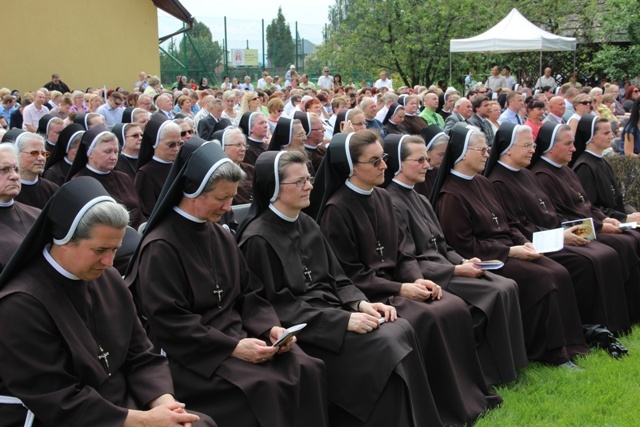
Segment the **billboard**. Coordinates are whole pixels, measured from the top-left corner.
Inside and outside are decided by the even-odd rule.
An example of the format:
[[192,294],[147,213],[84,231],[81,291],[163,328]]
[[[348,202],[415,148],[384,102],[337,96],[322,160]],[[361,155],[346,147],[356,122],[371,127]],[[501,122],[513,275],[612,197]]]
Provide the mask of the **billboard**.
[[258,49],[230,49],[230,55],[229,64],[234,67],[247,66],[258,66]]

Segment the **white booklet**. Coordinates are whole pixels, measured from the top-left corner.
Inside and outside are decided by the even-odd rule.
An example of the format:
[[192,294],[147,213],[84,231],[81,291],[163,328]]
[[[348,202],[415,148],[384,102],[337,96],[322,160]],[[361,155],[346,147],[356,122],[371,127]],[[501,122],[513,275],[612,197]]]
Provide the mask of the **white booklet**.
[[557,228],[533,233],[532,243],[536,251],[541,254],[545,253],[554,252],[563,249],[564,243],[564,228]]
[[299,331],[306,327],[306,322],[301,324],[295,325],[287,329],[283,335],[273,344],[273,347],[278,347],[285,344],[294,337],[296,336]]
[[502,261],[498,260],[486,260],[484,261],[477,262],[474,264],[480,268],[480,269],[485,270],[496,270],[501,268],[505,265]]

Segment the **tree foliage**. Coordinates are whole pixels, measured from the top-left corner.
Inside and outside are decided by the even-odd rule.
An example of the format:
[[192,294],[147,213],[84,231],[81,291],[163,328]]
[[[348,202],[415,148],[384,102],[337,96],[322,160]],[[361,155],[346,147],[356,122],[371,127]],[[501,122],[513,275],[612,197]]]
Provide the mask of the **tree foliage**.
[[295,46],[289,25],[283,16],[281,7],[279,7],[277,17],[266,27],[267,55],[272,67],[286,67],[294,62],[295,55]]
[[191,31],[188,33],[189,37],[183,36],[178,46],[171,40],[167,49],[168,53],[179,61],[182,66],[165,53],[161,53],[160,59],[161,63],[161,71],[163,75],[163,81],[172,82],[175,80],[175,74],[183,74],[198,81],[200,77],[208,76],[210,80],[214,75],[214,70],[223,62],[223,49],[217,41],[213,41],[211,32],[207,25],[196,21]]
[[[454,38],[468,38],[484,32],[505,17],[516,4],[510,1],[498,0],[434,0],[427,2],[415,0],[337,0],[335,5],[330,8],[326,42],[318,48],[315,60],[341,72],[366,72],[373,76],[383,69],[389,70],[396,80],[406,85],[428,85],[438,80],[449,80],[449,41]],[[598,59],[597,52],[602,49],[601,41],[608,40],[604,23],[610,26],[615,23],[617,32],[627,34],[634,32],[633,37],[640,37],[639,18],[633,7],[637,0],[608,0],[604,9],[602,0],[525,0],[517,3],[518,10],[533,23],[550,32],[579,38],[579,49],[576,53],[576,62],[586,70],[591,66],[594,72],[610,74],[612,68],[632,70],[627,62],[632,61],[640,65],[632,49],[624,49],[633,54],[622,60],[615,50],[600,61],[608,67],[594,67],[590,64]],[[505,54],[453,54],[451,67],[455,82],[461,83],[461,79],[470,70],[481,76],[486,75],[493,64],[509,65],[527,82],[535,82],[539,74],[540,52],[522,52]],[[573,70],[574,52],[542,52],[542,67],[549,66],[566,76]],[[625,20],[616,15],[624,15]]]

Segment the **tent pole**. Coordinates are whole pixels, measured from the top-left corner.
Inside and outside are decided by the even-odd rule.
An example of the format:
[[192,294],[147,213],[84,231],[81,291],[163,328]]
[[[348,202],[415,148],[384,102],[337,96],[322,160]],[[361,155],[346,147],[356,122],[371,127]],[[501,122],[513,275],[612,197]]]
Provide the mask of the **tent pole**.
[[542,76],[542,50],[541,48],[540,55],[540,59],[539,72],[539,76]]
[[450,71],[449,82],[449,86],[452,86],[452,54],[450,50]]

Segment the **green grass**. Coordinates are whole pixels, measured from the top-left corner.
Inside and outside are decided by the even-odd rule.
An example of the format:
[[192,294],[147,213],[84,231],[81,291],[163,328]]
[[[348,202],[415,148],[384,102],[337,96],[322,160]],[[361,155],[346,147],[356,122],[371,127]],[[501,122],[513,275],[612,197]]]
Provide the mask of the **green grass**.
[[474,427],[517,426],[524,426],[629,427],[640,427],[640,327],[636,326],[629,335],[618,340],[629,349],[629,355],[617,361],[602,350],[592,350],[591,354],[577,359],[575,363],[585,371],[580,372],[537,364],[531,364],[520,373],[518,379],[510,384],[496,389],[504,401],[500,407],[490,411],[475,423]]

